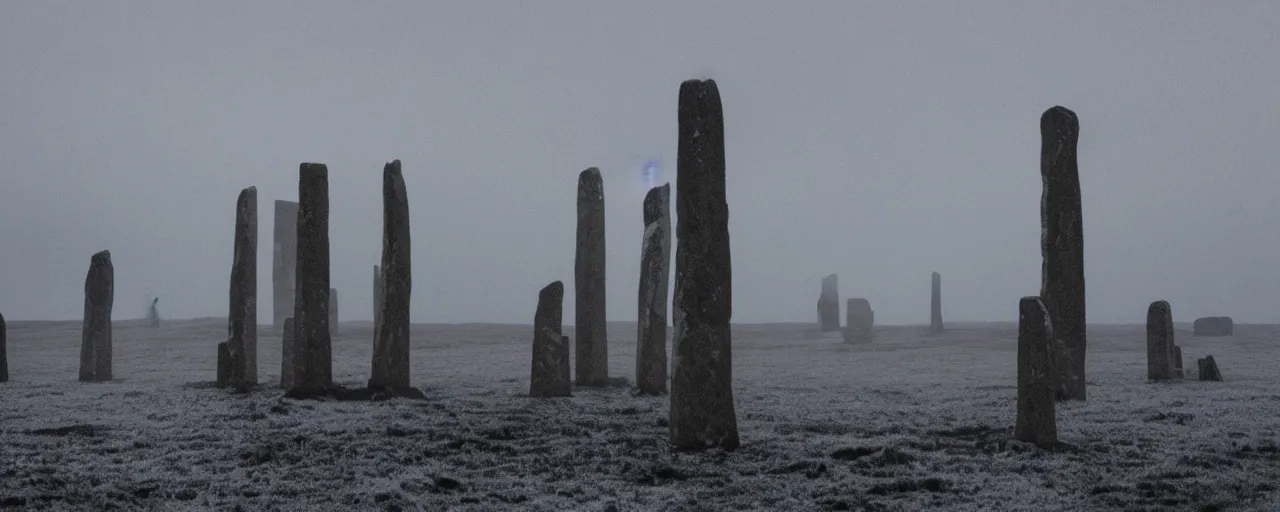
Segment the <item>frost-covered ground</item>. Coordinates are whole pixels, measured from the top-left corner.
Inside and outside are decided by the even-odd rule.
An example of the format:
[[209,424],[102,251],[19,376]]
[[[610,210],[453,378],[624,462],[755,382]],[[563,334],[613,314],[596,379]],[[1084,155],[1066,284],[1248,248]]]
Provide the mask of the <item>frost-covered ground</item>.
[[[850,346],[837,339],[805,337],[806,325],[737,325],[734,330],[735,393],[743,448],[734,453],[671,454],[666,445],[666,398],[633,397],[626,388],[579,390],[569,399],[527,399],[531,325],[421,325],[413,330],[413,379],[430,397],[425,401],[339,402],[285,400],[278,388],[280,335],[268,326],[260,330],[260,390],[244,396],[213,388],[215,342],[225,338],[225,320],[173,321],[156,330],[132,321],[115,324],[115,382],[91,384],[76,383],[80,322],[9,323],[10,383],[0,384],[0,508],[72,510],[449,510],[1280,510],[1280,327],[1239,325],[1233,338],[1195,338],[1180,324],[1178,334],[1191,380],[1157,385],[1145,383],[1145,340],[1142,326],[1092,326],[1089,333],[1088,402],[1060,405],[1057,418],[1063,449],[1047,452],[1008,440],[1014,419],[1016,325],[1010,324],[955,325],[943,336],[928,337],[917,327],[878,327],[874,344]],[[368,378],[371,324],[345,323],[335,345],[335,378],[355,388]],[[610,331],[611,375],[633,377],[635,327],[617,323]],[[1196,382],[1195,358],[1214,354],[1227,382]]]

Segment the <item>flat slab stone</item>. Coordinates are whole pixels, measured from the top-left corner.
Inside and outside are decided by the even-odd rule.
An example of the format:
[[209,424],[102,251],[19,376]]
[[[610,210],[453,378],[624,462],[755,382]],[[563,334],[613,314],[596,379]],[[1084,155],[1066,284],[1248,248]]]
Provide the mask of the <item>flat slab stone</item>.
[[1207,317],[1197,318],[1193,323],[1193,332],[1195,336],[1215,337],[1232,336],[1234,327],[1232,317],[1219,316],[1217,317]]

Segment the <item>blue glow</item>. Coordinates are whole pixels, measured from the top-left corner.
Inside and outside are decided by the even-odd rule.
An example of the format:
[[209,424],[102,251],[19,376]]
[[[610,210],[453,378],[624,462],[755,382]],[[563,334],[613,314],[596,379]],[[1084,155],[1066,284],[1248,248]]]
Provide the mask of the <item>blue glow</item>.
[[646,188],[651,188],[658,185],[660,178],[660,163],[656,160],[649,160],[643,165],[641,173],[641,179]]

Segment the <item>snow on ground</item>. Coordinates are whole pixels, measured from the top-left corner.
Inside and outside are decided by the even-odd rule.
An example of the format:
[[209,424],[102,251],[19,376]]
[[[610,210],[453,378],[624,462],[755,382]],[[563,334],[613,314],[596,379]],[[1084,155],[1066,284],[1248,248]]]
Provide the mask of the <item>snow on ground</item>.
[[[414,325],[413,378],[429,399],[370,402],[300,401],[282,398],[278,384],[280,341],[277,330],[260,327],[260,389],[244,396],[213,388],[216,342],[225,338],[225,319],[198,319],[148,329],[142,322],[116,322],[114,382],[76,383],[81,322],[10,322],[9,339],[11,382],[0,385],[0,507],[27,510],[666,510],[1280,510],[1280,327],[1238,325],[1236,337],[1196,338],[1180,323],[1178,337],[1191,379],[1162,385],[1145,382],[1145,334],[1142,326],[1092,326],[1089,333],[1087,402],[1060,404],[1057,417],[1063,448],[1047,452],[1008,439],[1014,422],[1016,324],[951,325],[945,335],[929,337],[921,327],[878,327],[874,344],[848,346],[837,339],[806,336],[808,324],[734,326],[734,386],[743,447],[735,453],[672,454],[666,444],[667,400],[632,396],[627,388],[580,389],[567,399],[527,399],[532,327],[504,325]],[[370,367],[370,323],[343,323],[334,350],[334,377],[351,388],[364,384]],[[609,333],[610,375],[633,378],[635,325],[614,324]],[[1196,358],[1214,354],[1227,382],[1206,384],[1194,380]]]

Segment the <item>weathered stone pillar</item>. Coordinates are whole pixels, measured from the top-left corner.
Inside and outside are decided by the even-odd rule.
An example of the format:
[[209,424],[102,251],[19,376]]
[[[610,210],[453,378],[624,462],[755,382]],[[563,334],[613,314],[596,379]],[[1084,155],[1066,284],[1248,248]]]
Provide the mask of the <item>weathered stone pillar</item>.
[[374,340],[374,348],[378,347],[377,339],[383,301],[383,290],[384,286],[381,268],[379,265],[374,265],[373,282],[373,319],[374,330],[373,334]]
[[1032,443],[1042,447],[1047,447],[1057,444],[1057,436],[1055,412],[1055,356],[1053,327],[1049,315],[1039,297],[1023,297],[1019,304],[1019,330],[1017,354],[1017,414],[1015,430],[1015,440]]
[[1086,400],[1085,377],[1086,329],[1085,288],[1081,195],[1077,161],[1077,147],[1079,124],[1076,113],[1057,105],[1044,113],[1041,119],[1042,149],[1040,166],[1043,184],[1041,207],[1042,225],[1042,287],[1040,295],[1051,317],[1058,346],[1063,352],[1056,359],[1059,374],[1057,397],[1061,399]]
[[84,319],[82,331],[81,363],[79,380],[87,382],[99,382],[112,380],[112,322],[111,318],[113,305],[114,271],[109,251],[104,250],[92,256],[89,270],[86,277]]
[[534,322],[534,335],[531,364],[530,397],[570,397],[572,387],[569,366],[569,347],[567,337],[561,336],[562,320],[562,308],[564,289],[562,281],[555,281],[540,290]]
[[873,341],[874,313],[867,299],[863,298],[851,298],[847,300],[846,310],[847,326],[844,333],[845,342],[864,343]]
[[1214,358],[1210,355],[1198,360],[1199,381],[1222,381],[1223,379]]
[[382,263],[379,276],[375,278],[375,302],[380,305],[377,323],[378,333],[375,339],[373,368],[369,384],[369,388],[390,388],[394,390],[406,390],[410,388],[410,302],[412,289],[410,219],[407,193],[399,159],[385,165],[383,173],[383,200],[384,206]]
[[1182,379],[1184,376],[1184,372],[1182,360],[1182,352],[1180,346],[1176,345],[1172,345],[1172,356],[1171,360],[1173,364],[1173,367],[1171,371],[1173,378],[1178,379]]
[[288,317],[284,319],[282,331],[281,385],[282,389],[288,390],[292,388],[294,380],[294,375],[296,366],[295,355],[296,326],[292,317]]
[[576,382],[578,386],[602,386],[608,384],[605,259],[605,214],[602,178],[598,169],[593,167],[580,172],[578,185],[575,281]]
[[298,216],[297,220],[296,293],[294,319],[295,328],[294,351],[295,372],[290,395],[304,396],[324,393],[332,388],[331,338],[329,327],[328,299],[330,288],[330,261],[328,227],[329,213],[327,168],[324,164],[302,163],[300,167]]
[[817,306],[819,326],[821,332],[840,331],[839,295],[838,288],[838,274],[830,274],[821,280],[821,291]]
[[669,199],[670,185],[665,184],[648,191],[643,203],[643,216],[645,227],[642,242],[639,290],[638,332],[636,358],[636,385],[641,394],[661,394],[667,392],[667,307],[671,252],[671,239]]
[[237,200],[233,257],[230,281],[230,294],[228,339],[230,355],[233,359],[230,381],[234,386],[252,386],[258,384],[257,357],[257,306],[256,295],[257,275],[256,271],[258,230],[257,223],[257,187],[249,187],[241,191]]
[[7,382],[9,379],[7,352],[7,326],[4,318],[2,314],[0,314],[0,382]]
[[328,307],[328,323],[331,339],[337,337],[339,333],[338,300],[338,293],[336,288],[330,288],[327,299]]
[[1166,301],[1160,300],[1150,304],[1147,316],[1147,343],[1148,379],[1154,381],[1168,380],[1173,377],[1173,371],[1174,365],[1172,359],[1175,333],[1172,318],[1170,304]]
[[299,203],[290,201],[276,200],[274,204],[273,255],[272,280],[273,284],[273,325],[278,327],[283,325],[284,318],[293,316],[295,308],[296,288],[297,222]]
[[933,271],[932,275],[931,298],[931,317],[930,332],[935,333],[941,333],[944,329],[941,306],[941,277],[939,273]]
[[675,293],[681,310],[677,359],[671,382],[669,418],[670,443],[676,450],[698,450],[716,446],[726,450],[736,450],[740,445],[732,387],[731,318],[732,279],[727,206],[723,111],[717,84],[712,80],[690,80],[682,83],[679,90],[677,166],[677,240]]

